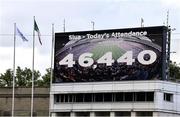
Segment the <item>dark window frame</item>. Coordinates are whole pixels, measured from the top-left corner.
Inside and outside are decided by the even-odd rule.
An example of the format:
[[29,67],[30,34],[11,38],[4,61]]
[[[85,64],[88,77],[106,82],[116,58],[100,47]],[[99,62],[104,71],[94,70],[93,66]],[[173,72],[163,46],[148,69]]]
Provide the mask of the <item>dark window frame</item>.
[[174,95],[171,93],[164,93],[164,101],[171,102],[175,101],[174,100],[173,97],[174,99]]
[[[63,94],[55,94],[54,97],[54,103],[79,103],[86,102],[84,103],[101,102],[137,102],[154,102],[154,92],[115,92],[109,93],[109,92],[107,93],[79,93]],[[165,100],[165,97],[164,98]]]

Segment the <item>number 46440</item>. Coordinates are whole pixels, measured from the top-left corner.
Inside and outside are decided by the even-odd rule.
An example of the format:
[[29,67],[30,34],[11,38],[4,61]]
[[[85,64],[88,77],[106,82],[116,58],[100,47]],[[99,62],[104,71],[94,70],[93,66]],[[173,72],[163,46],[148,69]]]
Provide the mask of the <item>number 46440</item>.
[[[157,58],[157,55],[154,51],[150,50],[144,50],[140,52],[137,57],[138,62],[144,65],[149,65],[155,62]],[[78,59],[78,64],[83,67],[89,67],[94,64],[93,53],[84,53],[80,55]],[[128,51],[125,53],[116,60],[119,63],[126,63],[128,65],[132,65],[135,60],[133,57],[133,51]],[[106,64],[106,66],[111,66],[115,61],[112,56],[112,52],[108,52],[106,53],[96,61],[99,64]],[[75,62],[73,59],[73,53],[72,55],[71,53],[66,56],[60,61],[59,60],[59,65],[67,65],[69,67],[74,67],[72,66],[76,63]],[[148,59],[145,59],[145,55],[149,55]]]

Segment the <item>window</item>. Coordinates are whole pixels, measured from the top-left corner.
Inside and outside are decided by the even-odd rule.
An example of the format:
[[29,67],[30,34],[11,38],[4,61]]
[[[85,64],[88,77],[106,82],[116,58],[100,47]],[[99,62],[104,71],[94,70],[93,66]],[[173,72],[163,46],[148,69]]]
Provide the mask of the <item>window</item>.
[[92,102],[92,94],[84,94],[84,102]]
[[104,102],[112,102],[112,93],[105,93],[104,96]]
[[54,97],[55,102],[60,102],[60,95],[59,94],[55,94]]
[[173,94],[169,93],[164,93],[164,100],[166,101],[173,102]]
[[110,112],[95,112],[95,116],[98,117],[109,117],[110,116]]
[[135,101],[154,101],[154,92],[136,92],[135,95]]
[[153,117],[153,113],[149,111],[144,111],[140,112],[136,112],[136,116],[142,116],[149,117]]
[[125,99],[124,97],[125,101],[133,101],[133,93],[131,92],[126,92],[128,93],[124,93]]
[[[54,97],[54,101],[55,103],[64,102],[81,102],[79,103],[84,102],[127,102],[131,101],[137,102],[141,101],[143,102],[150,101],[154,101],[154,92],[119,92],[117,93],[87,93],[71,94],[55,94]],[[167,93],[165,93],[164,96],[164,100],[173,102],[173,94]]]
[[95,102],[102,102],[103,100],[103,94],[102,93],[98,93],[93,96],[95,96],[94,99],[95,97]]
[[146,101],[154,101],[154,92],[148,92],[146,93],[147,97],[146,95]]
[[60,102],[65,102],[65,98],[64,100],[65,97],[64,94],[61,94],[60,97]]
[[56,114],[58,115],[56,116],[61,117],[70,117],[70,113],[68,112],[61,112]]
[[125,117],[131,117],[131,112],[125,111],[121,111],[123,112],[115,112],[115,117],[122,117],[120,116]]
[[83,102],[83,94],[78,94],[74,95],[76,96],[76,101],[74,102]]
[[90,115],[90,113],[88,112],[77,112],[75,113],[76,117],[89,117]]
[[115,102],[118,101],[124,101],[124,97],[123,93],[115,93]]
[[68,94],[65,94],[64,97],[64,102],[68,102]]
[[69,98],[68,102],[73,102],[73,95],[71,94],[67,95],[69,96]]
[[139,92],[135,93],[136,95],[136,100],[134,101],[146,101],[146,93],[144,92]]

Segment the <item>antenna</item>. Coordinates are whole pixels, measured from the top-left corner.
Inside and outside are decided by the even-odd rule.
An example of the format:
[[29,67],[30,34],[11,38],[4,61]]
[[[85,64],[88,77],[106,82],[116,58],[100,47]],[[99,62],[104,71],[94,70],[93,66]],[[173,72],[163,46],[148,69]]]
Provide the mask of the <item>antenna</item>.
[[141,27],[144,27],[144,23],[143,25],[144,22],[144,19],[142,17],[141,19]]
[[170,58],[170,42],[171,38],[170,40],[171,36],[171,29],[169,25],[169,9],[167,12],[166,24],[167,26],[167,34],[166,47],[166,52],[167,50],[166,55],[166,62],[167,60],[166,69],[166,75],[165,79],[168,80],[169,80],[170,76],[170,72],[169,74],[170,70],[169,72]]
[[165,26],[165,22],[163,22],[164,27]]
[[92,25],[92,29],[94,30],[94,28],[95,22],[93,21],[91,21]]
[[65,18],[63,21],[63,30],[65,33]]
[[166,22],[168,28],[169,25],[169,9],[167,12],[167,21]]

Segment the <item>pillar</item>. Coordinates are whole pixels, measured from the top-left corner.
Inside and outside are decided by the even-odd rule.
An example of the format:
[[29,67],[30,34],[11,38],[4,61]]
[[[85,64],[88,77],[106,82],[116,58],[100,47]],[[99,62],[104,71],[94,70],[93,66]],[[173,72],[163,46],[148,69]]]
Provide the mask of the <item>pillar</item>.
[[94,112],[90,112],[90,117],[95,117],[95,113]]
[[75,113],[73,112],[71,112],[70,115],[70,117],[75,117]]
[[110,117],[115,117],[115,112],[110,112]]
[[131,117],[136,117],[136,112],[132,111],[131,113]]

